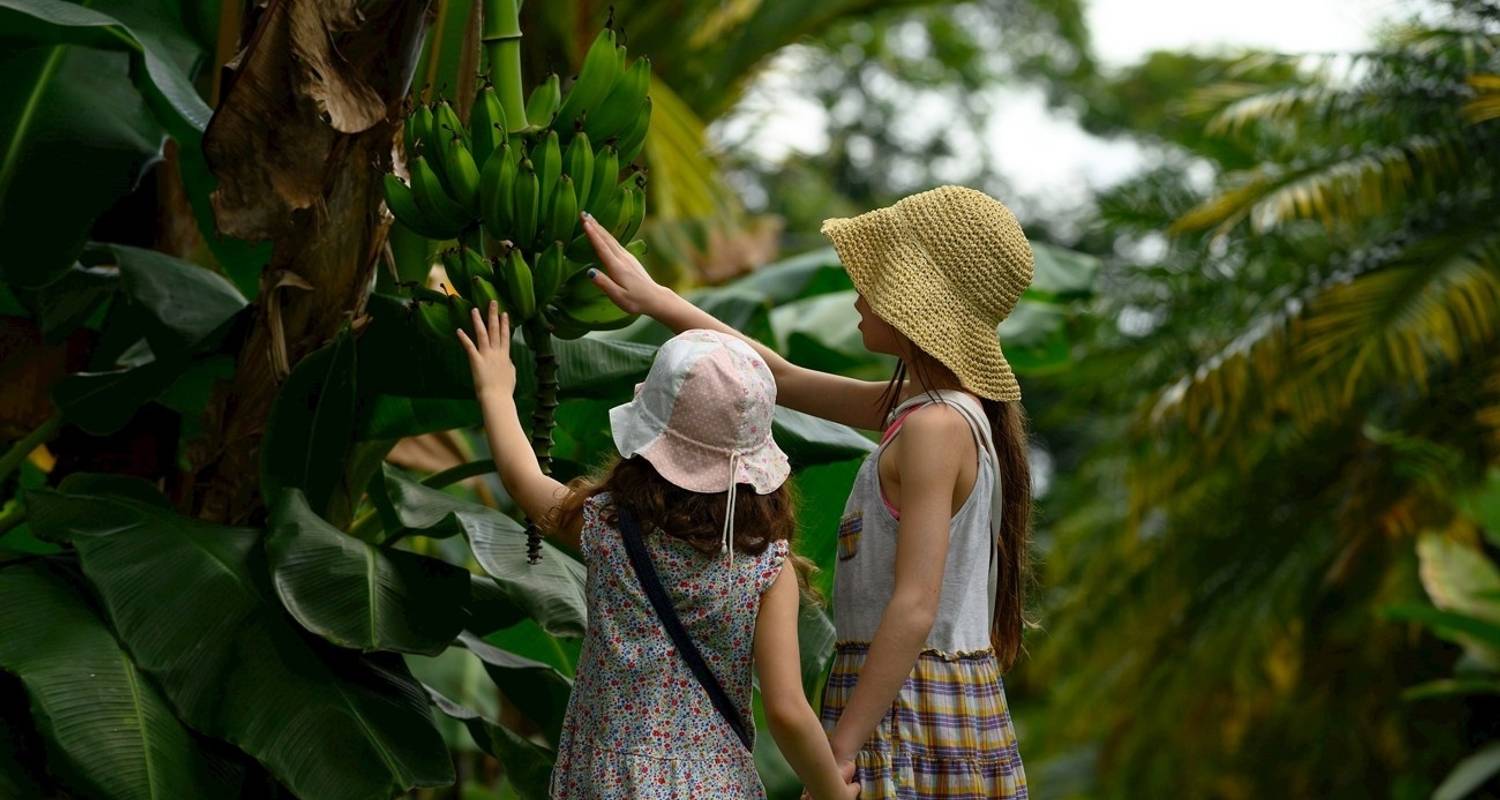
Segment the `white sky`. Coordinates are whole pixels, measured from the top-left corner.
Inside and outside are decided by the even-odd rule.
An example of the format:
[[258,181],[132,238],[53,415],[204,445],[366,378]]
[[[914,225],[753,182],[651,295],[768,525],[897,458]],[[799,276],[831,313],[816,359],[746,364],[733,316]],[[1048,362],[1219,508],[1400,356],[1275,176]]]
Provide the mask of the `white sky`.
[[[1341,52],[1368,47],[1381,24],[1409,14],[1419,4],[1403,0],[1089,0],[1088,23],[1097,57],[1109,68],[1133,63],[1150,51],[1163,49],[1209,51],[1256,48],[1288,52]],[[990,148],[1019,200],[1034,213],[1067,213],[1085,203],[1092,189],[1107,186],[1126,177],[1139,167],[1144,157],[1134,143],[1102,140],[1083,132],[1067,114],[1047,108],[1040,89],[1013,87],[994,90],[995,111],[978,146]],[[763,156],[777,161],[789,151],[816,152],[827,146],[822,108],[797,95],[793,77],[774,65],[759,79],[744,107],[765,125],[751,145]],[[721,130],[729,141],[740,128],[732,118]]]

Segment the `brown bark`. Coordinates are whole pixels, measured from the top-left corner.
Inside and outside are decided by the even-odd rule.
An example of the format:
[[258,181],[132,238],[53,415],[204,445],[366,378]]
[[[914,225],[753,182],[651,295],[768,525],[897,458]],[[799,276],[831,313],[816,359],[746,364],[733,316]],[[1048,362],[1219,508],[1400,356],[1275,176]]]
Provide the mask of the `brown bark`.
[[[400,127],[400,111],[420,45],[428,0],[272,0],[235,64],[235,75],[205,134],[205,154],[220,184],[212,199],[219,228],[227,235],[273,242],[273,255],[263,274],[301,280],[311,289],[290,291],[263,283],[251,330],[240,352],[235,379],[209,415],[210,437],[193,451],[192,492],[196,514],[208,519],[239,523],[258,511],[258,446],[270,407],[282,378],[271,356],[283,348],[291,365],[331,338],[345,322],[361,312],[390,222],[383,208],[380,177],[391,168],[392,149]],[[273,326],[267,303],[277,293],[278,324]]]

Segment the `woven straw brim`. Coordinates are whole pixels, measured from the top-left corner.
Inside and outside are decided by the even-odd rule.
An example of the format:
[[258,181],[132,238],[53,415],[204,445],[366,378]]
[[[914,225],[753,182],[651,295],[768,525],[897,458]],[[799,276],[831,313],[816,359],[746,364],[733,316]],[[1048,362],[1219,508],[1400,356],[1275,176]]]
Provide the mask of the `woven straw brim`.
[[851,281],[876,313],[883,319],[955,373],[963,387],[981,397],[1008,403],[1022,399],[1018,382],[1003,353],[995,328],[955,295],[934,264],[920,248],[899,234],[898,221],[891,218],[892,209],[881,209],[856,218],[826,219],[821,231],[830,238]]

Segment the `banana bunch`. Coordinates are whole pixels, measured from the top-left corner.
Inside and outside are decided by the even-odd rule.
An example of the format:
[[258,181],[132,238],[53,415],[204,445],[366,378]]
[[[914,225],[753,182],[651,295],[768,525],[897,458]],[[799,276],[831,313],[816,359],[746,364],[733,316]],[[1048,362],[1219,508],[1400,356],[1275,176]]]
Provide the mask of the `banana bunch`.
[[460,245],[441,254],[443,266],[455,291],[477,307],[499,302],[517,325],[534,322],[567,339],[627,324],[634,318],[621,312],[587,279],[586,268],[598,260],[579,223],[583,210],[634,251],[643,252],[644,242],[634,239],[646,212],[645,173],[632,165],[644,145],[651,114],[649,58],[629,60],[613,29],[606,27],[590,46],[578,75],[564,94],[561,78],[553,74],[532,90],[521,111],[507,117],[502,97],[520,97],[519,86],[481,86],[474,100],[467,127],[447,101],[418,106],[405,120],[404,139],[410,184],[393,175],[384,176],[386,202],[397,219],[414,232],[436,241],[458,240]]

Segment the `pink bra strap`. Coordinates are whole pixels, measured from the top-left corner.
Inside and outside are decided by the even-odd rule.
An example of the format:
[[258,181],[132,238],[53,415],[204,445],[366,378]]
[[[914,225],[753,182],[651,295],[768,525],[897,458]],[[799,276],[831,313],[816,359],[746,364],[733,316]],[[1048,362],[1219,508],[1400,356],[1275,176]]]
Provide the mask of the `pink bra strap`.
[[[902,424],[909,415],[928,403],[923,403],[914,405],[899,414],[886,429],[882,437],[881,444],[884,445],[892,439],[899,430]],[[900,520],[900,510],[888,500],[878,478],[878,460],[877,463],[877,485],[882,503],[895,519]]]

